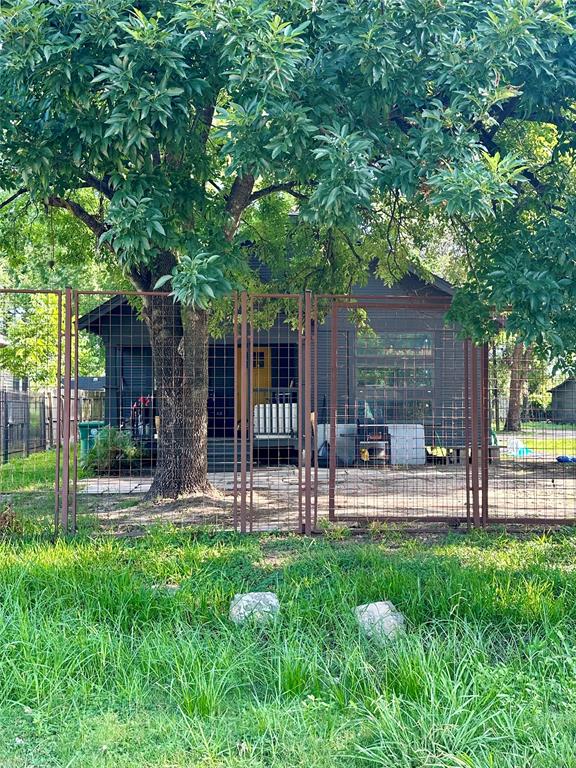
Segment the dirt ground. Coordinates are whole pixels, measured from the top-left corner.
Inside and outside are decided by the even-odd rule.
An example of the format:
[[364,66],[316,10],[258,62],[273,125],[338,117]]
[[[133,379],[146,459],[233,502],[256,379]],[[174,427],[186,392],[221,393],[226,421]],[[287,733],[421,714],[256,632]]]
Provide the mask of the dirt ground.
[[[419,518],[466,521],[466,469],[465,464],[370,468],[341,468],[337,470],[335,493],[335,511],[337,519],[348,524],[364,524],[381,519],[394,520]],[[217,473],[210,476],[216,491],[212,496],[202,496],[158,503],[144,502],[143,497],[151,482],[151,478],[96,478],[79,481],[79,513],[85,508],[102,524],[119,530],[142,527],[161,522],[203,524],[231,528],[239,521],[239,493],[235,513],[233,473]],[[494,522],[513,522],[521,518],[541,518],[543,522],[554,520],[570,521],[576,519],[576,464],[560,464],[550,458],[522,460],[503,459],[490,465],[488,491],[490,519]],[[254,531],[299,529],[302,503],[299,492],[299,476],[297,467],[255,467],[247,495],[247,528]],[[328,469],[318,469],[315,510],[316,524],[321,527],[328,517]]]

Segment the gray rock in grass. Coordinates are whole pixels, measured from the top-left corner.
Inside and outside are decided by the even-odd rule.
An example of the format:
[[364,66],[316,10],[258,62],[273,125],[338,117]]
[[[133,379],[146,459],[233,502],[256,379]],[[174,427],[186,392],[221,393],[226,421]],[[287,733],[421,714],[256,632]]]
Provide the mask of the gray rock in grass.
[[274,619],[278,614],[280,610],[280,603],[275,593],[271,592],[249,592],[251,593],[236,594],[232,600],[230,606],[229,617],[232,622],[236,624],[241,624],[246,621],[250,620],[260,624],[266,623]]
[[177,593],[181,588],[179,584],[152,584],[152,589],[156,591],[164,592],[169,595],[173,595]]
[[377,642],[383,642],[393,639],[405,631],[405,619],[402,613],[400,613],[392,603],[388,601],[382,601],[361,605],[356,607],[354,612],[360,627],[366,637]]

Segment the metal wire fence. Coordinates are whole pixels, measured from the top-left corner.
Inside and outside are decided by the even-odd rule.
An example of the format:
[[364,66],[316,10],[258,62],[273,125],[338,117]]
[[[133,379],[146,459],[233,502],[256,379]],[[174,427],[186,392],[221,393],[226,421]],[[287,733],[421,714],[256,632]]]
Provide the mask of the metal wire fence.
[[245,531],[286,530],[309,533],[327,526],[385,524],[403,521],[431,521],[468,526],[499,522],[575,522],[576,384],[569,378],[555,380],[551,368],[536,362],[530,352],[474,346],[445,321],[450,298],[433,294],[341,297],[306,294],[236,295],[210,314],[183,310],[165,293],[0,291],[0,446],[0,520],[71,532],[82,526],[123,532],[160,523],[208,525]]
[[522,520],[529,523],[573,523],[576,515],[576,380],[554,372],[554,366],[539,363],[531,349],[518,344],[508,348],[495,346],[490,357],[490,439],[493,458],[489,465],[486,479],[488,490],[487,514],[489,521],[507,523]]

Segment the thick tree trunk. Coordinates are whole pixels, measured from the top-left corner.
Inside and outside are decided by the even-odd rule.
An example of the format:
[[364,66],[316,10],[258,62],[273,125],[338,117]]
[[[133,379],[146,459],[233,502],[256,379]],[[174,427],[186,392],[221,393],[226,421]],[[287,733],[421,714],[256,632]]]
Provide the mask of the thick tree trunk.
[[175,499],[183,495],[210,491],[207,475],[207,411],[208,389],[208,332],[206,311],[180,307],[169,295],[165,297],[145,297],[143,315],[150,334],[154,372],[156,403],[159,417],[157,463],[153,483],[147,495],[148,499],[168,498]]
[[519,343],[514,348],[512,356],[509,396],[507,415],[504,430],[510,432],[521,431],[522,421],[522,408],[523,400],[527,384],[527,378],[530,366],[531,358],[531,348],[525,349],[523,344]]

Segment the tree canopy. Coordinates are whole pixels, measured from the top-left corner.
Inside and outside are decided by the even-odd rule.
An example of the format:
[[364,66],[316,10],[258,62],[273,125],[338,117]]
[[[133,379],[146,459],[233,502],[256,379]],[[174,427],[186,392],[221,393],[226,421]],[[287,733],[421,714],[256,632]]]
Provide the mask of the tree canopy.
[[524,158],[526,183],[522,185],[514,202],[485,220],[455,221],[457,236],[467,258],[467,276],[453,312],[475,336],[481,336],[489,329],[488,316],[497,311],[506,317],[508,332],[531,346],[540,358],[554,359],[564,370],[573,371],[576,360],[576,327],[573,319],[576,308],[576,233],[575,225],[576,181],[574,150],[576,146],[576,101],[557,110],[541,110],[522,121],[509,119],[487,142],[497,151],[513,151]]
[[[246,267],[237,229],[248,209],[264,205],[269,195],[284,194],[297,205],[300,219],[326,231],[338,226],[343,245],[374,236],[378,225],[408,204],[491,232],[481,238],[479,284],[489,300],[523,307],[547,287],[545,278],[524,300],[515,286],[511,299],[502,280],[487,289],[485,278],[501,251],[498,226],[513,240],[509,219],[522,220],[525,199],[537,198],[540,210],[554,214],[540,233],[544,246],[553,234],[561,243],[569,223],[570,208],[550,209],[547,173],[556,173],[572,152],[575,79],[573,5],[560,0],[488,2],[480,0],[365,0],[360,14],[355,3],[338,0],[212,0],[183,2],[107,0],[68,2],[10,1],[0,11],[0,185],[15,195],[25,194],[77,217],[113,252],[138,287],[151,288],[166,274],[177,296],[200,307],[229,289],[231,279]],[[555,169],[536,171],[523,137],[534,122],[552,132]],[[355,247],[343,248],[334,282],[345,284],[359,258]],[[550,275],[560,265],[549,251],[543,269]],[[502,267],[509,277],[519,266],[509,255]],[[537,250],[539,238],[523,238]]]

